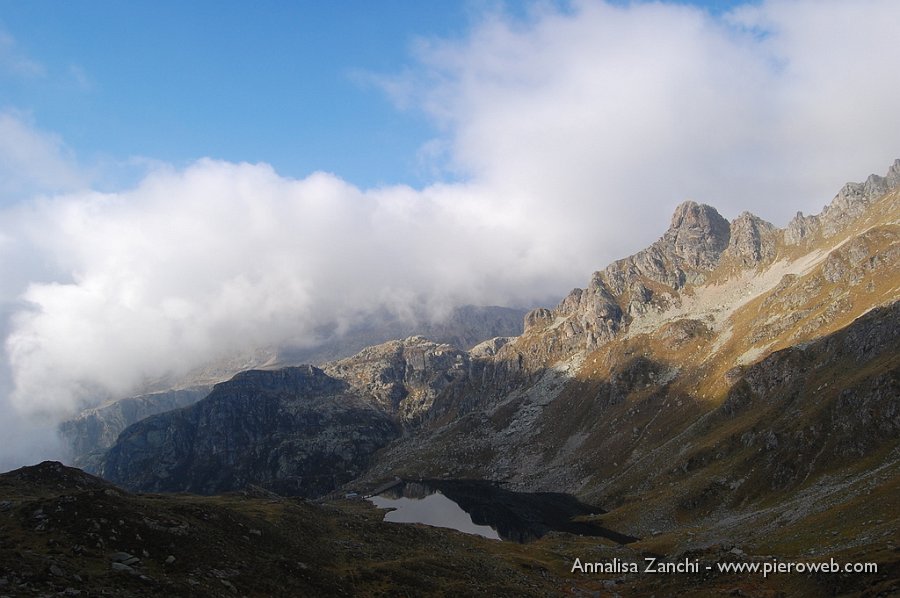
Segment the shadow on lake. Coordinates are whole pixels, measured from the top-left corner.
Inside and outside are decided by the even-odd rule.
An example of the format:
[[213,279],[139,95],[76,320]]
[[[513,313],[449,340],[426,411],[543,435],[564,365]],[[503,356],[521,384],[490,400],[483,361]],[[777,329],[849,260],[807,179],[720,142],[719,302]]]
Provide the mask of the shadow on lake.
[[524,543],[538,539],[551,531],[559,531],[578,535],[602,537],[621,544],[626,544],[639,539],[607,529],[590,521],[572,521],[574,517],[604,513],[604,509],[582,503],[570,494],[544,492],[530,493],[509,491],[492,482],[477,480],[431,480],[409,481],[403,480],[368,499],[380,508],[395,509],[386,514],[385,521],[426,524],[438,527],[445,527],[490,538]]

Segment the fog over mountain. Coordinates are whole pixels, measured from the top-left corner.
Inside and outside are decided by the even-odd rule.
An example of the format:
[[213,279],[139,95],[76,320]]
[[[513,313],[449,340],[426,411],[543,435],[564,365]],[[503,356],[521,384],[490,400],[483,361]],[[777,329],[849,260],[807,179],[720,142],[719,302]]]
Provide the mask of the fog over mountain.
[[181,373],[232,351],[281,343],[317,344],[315,331],[330,324],[349,329],[380,309],[401,317],[423,310],[437,321],[457,305],[550,305],[599,266],[650,244],[678,203],[689,198],[715,205],[729,220],[746,209],[782,227],[797,209],[817,213],[843,183],[881,168],[900,154],[900,57],[895,44],[900,5],[892,0],[762,2],[719,16],[678,4],[575,2],[563,9],[536,3],[524,19],[496,12],[481,14],[460,39],[419,39],[409,69],[360,77],[395,100],[398,109],[425,114],[443,133],[423,146],[419,157],[437,182],[424,187],[360,188],[336,173],[317,172],[298,178],[285,177],[266,164],[234,163],[207,157],[185,166],[141,162],[146,171],[137,183],[110,189],[108,165],[91,164],[26,113],[6,108],[0,117],[0,192],[6,195],[0,215],[0,331],[5,339],[0,374],[0,433],[5,437],[0,470],[59,454],[52,427],[81,407],[131,393],[149,380]]

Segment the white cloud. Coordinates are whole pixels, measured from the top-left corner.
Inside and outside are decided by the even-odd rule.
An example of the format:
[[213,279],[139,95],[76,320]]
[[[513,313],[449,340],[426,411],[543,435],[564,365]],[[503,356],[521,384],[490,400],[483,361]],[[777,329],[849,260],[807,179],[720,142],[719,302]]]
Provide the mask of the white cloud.
[[899,153],[900,55],[894,47],[900,4],[889,0],[877,2],[767,2],[721,19],[694,7],[654,3],[619,6],[583,1],[566,11],[545,10],[527,21],[491,15],[461,41],[437,41],[420,49],[418,104],[451,131],[453,152],[449,166],[491,186],[510,198],[517,208],[540,215],[541,228],[534,232],[597,240],[579,244],[596,263],[638,248],[663,226],[673,206],[688,197],[716,205],[728,216],[748,208],[782,225],[796,209],[818,210],[845,181],[885,167]]
[[674,206],[688,197],[716,205],[729,217],[747,208],[782,225],[795,210],[816,211],[846,182],[883,169],[899,154],[900,54],[893,49],[900,2],[766,2],[719,19],[692,7],[655,3],[616,6],[580,1],[560,12],[543,4],[522,21],[493,12],[474,25],[467,38],[420,44],[415,65],[389,91],[438,120],[446,133],[425,146],[419,157],[455,172],[464,182],[414,189],[402,186],[362,190],[333,175],[316,173],[299,180],[282,178],[267,166],[202,160],[183,170],[157,165],[131,189],[116,193],[80,192],[85,180],[59,139],[38,131],[16,114],[0,114],[0,160],[3,189],[58,188],[69,193],[17,205],[0,214],[0,285],[11,391],[9,400],[20,413],[61,415],[105,395],[127,394],[144,380],[189,369],[217,354],[294,338],[313,342],[319,324],[357,322],[381,306],[403,315],[422,302],[435,314],[456,303],[521,304],[563,293],[588,279],[589,273],[659,237]]
[[74,158],[58,136],[38,130],[22,112],[0,110],[0,204],[42,193],[49,193],[84,188],[89,180],[79,168]]
[[16,311],[6,345],[16,385],[12,400],[21,411],[51,413],[70,411],[83,402],[128,392],[145,380],[183,371],[219,354],[291,339],[311,339],[317,326],[326,322],[349,323],[383,306],[401,315],[423,302],[434,314],[460,303],[510,303],[560,282],[545,262],[532,267],[530,256],[537,245],[503,216],[480,190],[463,186],[436,186],[421,191],[398,187],[362,191],[333,176],[319,172],[299,181],[282,178],[265,165],[234,164],[204,160],[182,172],[163,170],[145,179],[135,190],[116,194],[83,193],[57,197],[17,211],[18,219],[29,222],[27,230],[19,227],[19,252],[40,256],[71,276],[61,281],[31,283],[22,296],[30,307]]

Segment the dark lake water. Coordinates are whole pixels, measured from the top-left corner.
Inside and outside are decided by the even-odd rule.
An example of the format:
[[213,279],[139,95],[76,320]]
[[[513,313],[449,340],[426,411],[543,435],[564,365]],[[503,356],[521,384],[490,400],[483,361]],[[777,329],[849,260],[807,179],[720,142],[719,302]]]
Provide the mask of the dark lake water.
[[379,508],[392,509],[385,516],[385,521],[409,523],[421,523],[438,527],[445,527],[490,538],[514,541],[522,543],[532,541],[551,531],[560,531],[581,535],[602,537],[624,544],[638,539],[605,528],[593,522],[573,521],[573,517],[605,513],[601,508],[581,503],[573,495],[546,492],[530,493],[508,491],[491,482],[475,480],[423,480],[419,481],[404,481],[368,499]]

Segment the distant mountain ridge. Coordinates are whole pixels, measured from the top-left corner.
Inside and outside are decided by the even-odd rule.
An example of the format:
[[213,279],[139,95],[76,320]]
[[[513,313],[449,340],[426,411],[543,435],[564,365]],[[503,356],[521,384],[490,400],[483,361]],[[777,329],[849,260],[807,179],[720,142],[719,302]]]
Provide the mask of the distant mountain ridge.
[[101,471],[108,479],[127,480],[127,485],[154,491],[186,491],[208,495],[257,483],[282,494],[320,495],[352,479],[362,471],[375,451],[398,434],[398,426],[341,380],[333,378],[314,366],[300,366],[267,371],[255,370],[240,373],[227,382],[218,384],[206,398],[189,407],[149,417],[129,427],[105,456]]
[[252,369],[273,369],[304,364],[321,364],[353,355],[369,346],[414,335],[423,335],[440,343],[445,343],[460,349],[467,349],[490,337],[521,335],[525,310],[505,307],[469,305],[455,308],[444,318],[431,321],[422,313],[416,321],[401,320],[386,314],[380,314],[366,325],[354,328],[341,335],[332,334],[329,340],[308,348],[286,347],[257,349],[203,365],[177,380],[157,380],[146,393],[85,410],[60,425],[60,432],[71,448],[75,465],[96,472],[100,458],[127,426],[155,414],[187,406],[206,396],[216,383],[227,380],[240,372]]

